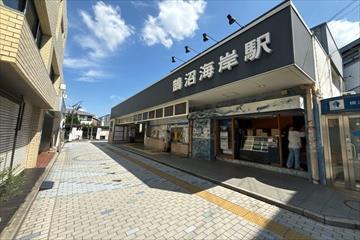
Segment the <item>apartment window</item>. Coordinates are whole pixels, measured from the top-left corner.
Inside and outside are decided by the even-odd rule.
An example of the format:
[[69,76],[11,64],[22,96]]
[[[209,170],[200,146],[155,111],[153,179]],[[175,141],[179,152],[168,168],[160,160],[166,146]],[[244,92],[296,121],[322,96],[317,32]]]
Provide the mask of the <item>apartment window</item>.
[[149,114],[149,119],[153,119],[155,116],[155,111],[150,111]]
[[56,80],[56,76],[53,66],[51,66],[50,73],[50,78],[53,84]]
[[177,115],[186,114],[186,110],[187,106],[186,102],[178,104],[175,105],[175,115]]
[[137,118],[139,122],[140,121],[142,120],[142,114],[138,114]]
[[147,120],[148,118],[148,112],[144,112],[143,115],[143,120]]
[[164,110],[164,116],[166,117],[173,116],[173,111],[174,107],[172,104],[171,106],[165,107]]
[[26,0],[3,0],[4,5],[19,11],[22,12],[24,11],[26,4]]
[[156,112],[156,118],[160,118],[163,117],[163,108],[159,108],[161,109],[157,109]]
[[62,18],[61,25],[61,32],[63,39],[65,38],[64,29],[64,23]]
[[26,11],[25,13],[26,19],[28,23],[32,33],[33,33],[34,38],[36,37],[38,29],[40,24],[39,25],[39,20],[34,3],[33,1],[28,1],[28,3],[26,7]]
[[25,16],[30,28],[36,43],[39,49],[41,46],[42,36],[43,34],[41,30],[41,27],[38,15],[35,8],[34,1],[28,1],[26,5]]
[[39,24],[35,39],[36,44],[40,50],[41,47],[42,37],[43,36],[40,26],[40,24]]

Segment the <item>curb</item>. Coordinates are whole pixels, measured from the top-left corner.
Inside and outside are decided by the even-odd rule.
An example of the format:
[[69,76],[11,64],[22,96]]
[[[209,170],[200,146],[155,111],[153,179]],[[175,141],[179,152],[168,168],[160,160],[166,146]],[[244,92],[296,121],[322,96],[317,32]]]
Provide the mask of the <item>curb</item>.
[[310,210],[287,204],[278,200],[268,197],[264,195],[254,193],[242,188],[229,184],[217,181],[217,180],[186,170],[168,163],[163,162],[145,153],[140,150],[135,150],[125,146],[117,146],[111,145],[111,146],[133,153],[151,160],[164,165],[186,173],[209,181],[226,188],[240,193],[259,200],[278,207],[289,211],[306,217],[321,223],[333,226],[346,228],[353,229],[360,229],[360,221],[328,216],[311,211]]
[[10,220],[9,223],[0,234],[0,239],[14,239],[27,215],[39,191],[39,189],[42,183],[48,175],[53,166],[54,163],[57,159],[60,153],[58,152],[57,151],[42,174],[36,182],[31,191],[27,196],[24,201],[17,210]]

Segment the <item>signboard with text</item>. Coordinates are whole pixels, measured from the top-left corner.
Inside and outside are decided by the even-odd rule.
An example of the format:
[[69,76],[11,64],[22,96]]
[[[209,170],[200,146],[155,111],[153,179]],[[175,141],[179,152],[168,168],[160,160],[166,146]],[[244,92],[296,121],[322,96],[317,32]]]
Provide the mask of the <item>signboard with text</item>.
[[359,112],[360,114],[360,94],[355,94],[357,95],[346,95],[344,96],[327,99],[322,100],[321,103],[321,110],[322,114],[331,114],[345,112]]
[[[231,83],[288,66],[296,63],[297,61],[303,65],[305,63],[313,67],[313,52],[311,43],[311,35],[301,22],[289,3],[283,2],[284,6],[277,11],[272,11],[263,15],[268,15],[261,20],[255,19],[254,24],[250,23],[242,29],[238,30],[222,42],[207,50],[202,54],[191,59],[159,81],[118,105],[112,108],[111,117],[123,115],[169,102]],[[311,48],[303,54],[304,45]],[[313,74],[307,72],[310,76]]]

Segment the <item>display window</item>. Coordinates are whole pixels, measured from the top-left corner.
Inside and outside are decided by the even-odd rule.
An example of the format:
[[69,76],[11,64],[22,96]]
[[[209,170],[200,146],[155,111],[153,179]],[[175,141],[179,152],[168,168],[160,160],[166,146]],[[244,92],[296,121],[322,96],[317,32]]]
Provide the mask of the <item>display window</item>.
[[[238,159],[273,165],[283,167],[296,168],[300,170],[307,170],[306,153],[306,145],[304,131],[303,132],[305,122],[303,116],[292,116],[287,115],[283,116],[277,115],[260,117],[256,116],[249,116],[236,118],[235,124],[236,158]],[[296,131],[297,133],[295,141],[298,142],[295,147],[299,148],[297,157],[295,161],[295,154],[290,151],[294,144],[289,142],[289,131]],[[294,141],[293,133],[291,133],[290,141]],[[295,162],[299,161],[299,167]],[[288,161],[289,155],[291,160]]]
[[[272,165],[274,166],[292,168],[307,171],[306,144],[305,131],[304,133],[305,124],[304,113],[290,111],[269,115],[251,115],[235,117],[232,119],[225,119],[217,120],[217,129],[216,138],[217,148],[216,152],[219,156],[224,155],[231,156],[236,159]],[[296,149],[294,150],[294,142]]]
[[175,127],[171,128],[171,141],[174,142],[179,143],[183,143],[187,144],[189,141],[189,130],[187,126],[185,127]]
[[220,154],[228,155],[232,155],[233,154],[232,143],[232,123],[231,119],[227,119],[223,120],[219,120],[219,146]]

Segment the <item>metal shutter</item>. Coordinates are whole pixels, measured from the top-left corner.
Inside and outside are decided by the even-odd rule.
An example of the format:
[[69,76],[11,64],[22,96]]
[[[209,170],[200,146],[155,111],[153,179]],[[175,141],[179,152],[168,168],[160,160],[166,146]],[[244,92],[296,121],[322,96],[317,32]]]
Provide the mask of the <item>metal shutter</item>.
[[114,133],[113,142],[116,143],[123,142],[128,140],[128,127],[126,126],[115,126],[114,129]]
[[15,132],[19,110],[19,105],[16,103],[4,97],[0,96],[0,171],[10,166],[12,151],[14,140]]
[[31,133],[32,127],[32,113],[33,113],[31,104],[27,102],[25,102],[23,113],[22,121],[17,135],[15,152],[14,156],[13,169],[15,169],[15,173],[19,173],[20,172],[25,168],[27,156],[28,154],[28,144],[30,140]]

